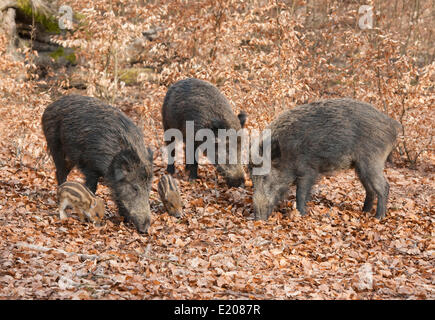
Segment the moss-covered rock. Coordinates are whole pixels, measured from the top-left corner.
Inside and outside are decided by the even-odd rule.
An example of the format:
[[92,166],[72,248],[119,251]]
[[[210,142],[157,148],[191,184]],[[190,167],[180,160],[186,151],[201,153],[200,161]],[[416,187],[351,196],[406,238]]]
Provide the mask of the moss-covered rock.
[[151,68],[127,68],[125,69],[121,69],[119,72],[119,80],[124,82],[127,85],[132,85],[145,81],[154,81],[156,76],[154,70]]
[[26,20],[30,22],[35,22],[38,26],[43,28],[46,31],[52,33],[59,34],[61,31],[59,27],[58,20],[56,16],[56,12],[52,9],[47,6],[41,1],[21,0],[17,0],[17,14],[21,15]]
[[53,58],[56,62],[61,62],[61,60],[65,60],[65,62],[74,65],[76,64],[76,57],[73,49],[69,48],[66,49],[62,47],[58,47],[56,50],[49,54],[49,56]]

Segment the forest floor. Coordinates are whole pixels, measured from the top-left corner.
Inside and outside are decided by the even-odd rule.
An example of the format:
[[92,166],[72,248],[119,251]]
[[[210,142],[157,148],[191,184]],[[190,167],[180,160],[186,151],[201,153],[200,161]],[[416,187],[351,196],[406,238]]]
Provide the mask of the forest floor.
[[[162,134],[160,111],[164,91],[149,98],[155,101],[151,108],[143,103],[145,96],[137,95],[129,101],[116,101],[117,105],[139,124],[144,107],[153,121],[142,127],[148,144],[155,149],[154,178],[151,197],[152,222],[148,235],[140,235],[131,225],[125,225],[117,213],[107,187],[100,184],[96,193],[106,201],[106,217],[102,227],[80,222],[74,214],[65,221],[59,219],[56,195],[55,167],[48,155],[34,159],[19,155],[19,148],[11,138],[22,120],[34,123],[33,135],[44,140],[39,119],[47,101],[41,101],[32,106],[25,104],[13,110],[3,105],[0,110],[0,225],[0,299],[295,299],[435,299],[434,270],[435,265],[434,218],[435,171],[433,164],[423,163],[415,170],[388,163],[384,172],[391,185],[386,218],[378,222],[373,213],[361,213],[365,192],[353,171],[345,171],[321,179],[314,188],[308,216],[302,217],[294,208],[295,188],[291,188],[288,197],[267,221],[253,221],[251,208],[252,185],[248,179],[246,188],[228,188],[212,166],[200,166],[198,181],[189,182],[182,166],[178,166],[176,172],[185,206],[182,219],[168,216],[158,198],[156,187],[158,179],[165,171],[165,162],[160,151]],[[81,174],[75,170],[68,180],[81,180]]]
[[[0,8],[0,22],[7,22],[8,28],[0,31],[0,299],[375,299],[435,299],[435,183],[434,114],[435,96],[434,1],[368,1],[373,6],[361,5],[362,1],[182,0],[137,1],[81,0],[61,0],[52,3],[71,7],[69,31],[59,25],[69,14],[57,8],[59,32],[48,37],[32,12],[32,22],[24,20],[13,1]],[[166,163],[162,153],[163,139],[161,108],[168,86],[187,77],[203,79],[215,85],[228,99],[235,113],[244,110],[249,114],[245,128],[261,130],[281,112],[302,104],[322,99],[349,97],[369,103],[403,124],[391,162],[387,163],[384,173],[391,185],[386,217],[380,221],[374,218],[375,208],[369,213],[361,212],[366,192],[353,171],[347,170],[320,179],[313,188],[307,216],[302,217],[295,209],[295,186],[265,222],[252,219],[252,181],[247,176],[246,187],[229,188],[211,165],[200,165],[198,181],[189,182],[183,166],[177,165],[174,177],[178,180],[184,205],[183,217],[175,218],[166,214],[157,192],[158,179],[165,173]],[[41,116],[48,105],[62,96],[71,93],[97,97],[123,110],[144,132],[145,144],[154,150],[154,177],[150,199],[152,222],[147,234],[140,234],[120,217],[107,187],[99,183],[96,194],[105,200],[106,210],[102,227],[81,223],[75,213],[62,222],[59,218],[56,191],[55,167],[47,149],[41,126]],[[83,181],[80,172],[74,170],[67,180]],[[42,53],[49,42],[55,51]]]

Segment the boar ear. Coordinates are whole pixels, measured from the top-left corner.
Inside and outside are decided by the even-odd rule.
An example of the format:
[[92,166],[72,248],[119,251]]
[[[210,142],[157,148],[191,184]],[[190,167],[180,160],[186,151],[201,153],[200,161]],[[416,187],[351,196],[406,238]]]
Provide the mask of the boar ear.
[[92,208],[92,209],[96,207],[97,203],[97,199],[95,198],[93,199],[92,199],[91,203],[90,208]]
[[111,167],[111,171],[113,175],[114,180],[116,181],[120,181],[125,178],[130,170],[129,169],[130,164],[131,160],[139,160],[137,159],[137,154],[133,153],[133,152],[129,150],[127,151],[122,151],[116,155],[112,161]]
[[120,166],[122,167],[118,167],[114,168],[114,177],[115,181],[120,181],[124,179],[127,176],[128,172],[127,167],[125,166]]
[[247,115],[246,112],[242,111],[237,115],[239,116],[237,116],[240,122],[242,128],[243,128],[245,124],[247,119]]
[[211,122],[211,126],[212,130],[217,131],[219,129],[226,129],[226,124],[223,120],[219,119],[213,119]]

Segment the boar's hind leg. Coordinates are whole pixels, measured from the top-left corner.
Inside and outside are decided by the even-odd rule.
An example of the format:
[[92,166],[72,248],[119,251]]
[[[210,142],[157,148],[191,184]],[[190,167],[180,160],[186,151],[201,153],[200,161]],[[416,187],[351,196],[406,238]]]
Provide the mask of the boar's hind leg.
[[189,178],[190,180],[194,180],[198,178],[198,172],[197,174],[198,168],[198,164],[195,159],[193,164],[186,164],[186,169],[189,173]]
[[[175,155],[176,151],[175,148],[171,151],[170,155],[168,152],[168,162],[167,169],[166,169],[169,174],[173,175],[175,172]],[[168,145],[176,140],[174,139],[171,141],[166,142],[167,146]]]
[[188,163],[187,148],[185,148],[186,162],[185,168],[189,173],[189,180],[194,180],[198,178],[198,172],[197,174],[198,168],[198,161],[197,163],[198,153],[199,151],[196,144],[194,147],[194,152],[193,163]]
[[376,213],[375,217],[380,220],[381,219],[385,217],[386,211],[389,192],[389,185],[382,173],[380,173],[375,182],[375,189],[378,196],[378,200]]
[[86,180],[85,184],[94,194],[96,193],[98,180],[100,176],[99,174],[92,170],[86,169],[82,169],[82,171],[85,176]]
[[56,168],[56,178],[59,186],[67,180],[67,177],[71,170],[73,166],[69,162],[65,160],[65,156],[63,152],[57,148],[57,151],[52,151],[53,160],[55,164]]
[[59,207],[59,211],[60,219],[63,220],[67,218],[67,216],[65,212],[65,210],[68,206],[69,204],[68,199],[65,199],[60,203]]
[[175,165],[173,164],[168,164],[167,167],[167,172],[172,175],[175,173]]
[[168,162],[167,169],[166,169],[169,174],[173,175],[175,172],[175,163],[174,165],[175,150],[173,150],[173,155],[169,155],[168,153]]
[[378,165],[361,165],[357,166],[357,172],[367,192],[366,197],[364,204],[363,210],[368,211],[373,204],[374,197],[374,193],[376,193],[378,200],[376,214],[376,219],[381,219],[385,216],[389,192],[389,185],[383,174],[383,165],[376,164]]
[[307,200],[310,196],[311,189],[315,182],[317,177],[317,173],[313,170],[306,170],[303,175],[298,177],[297,180],[296,200],[297,208],[301,215],[306,215],[306,210],[305,205]]
[[372,188],[369,182],[369,179],[366,174],[367,170],[362,170],[358,167],[356,167],[356,172],[358,176],[366,191],[366,195],[363,207],[363,212],[370,212],[373,206],[373,204],[376,194],[374,190]]

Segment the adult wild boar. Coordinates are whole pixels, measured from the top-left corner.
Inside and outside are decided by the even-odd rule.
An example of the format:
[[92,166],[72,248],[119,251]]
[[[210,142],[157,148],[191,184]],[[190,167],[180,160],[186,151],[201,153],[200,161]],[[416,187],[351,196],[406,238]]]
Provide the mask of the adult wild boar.
[[305,205],[311,189],[317,178],[320,174],[328,174],[334,171],[349,168],[354,168],[366,191],[366,196],[363,211],[370,212],[376,195],[378,199],[376,218],[381,219],[385,216],[389,190],[389,185],[383,174],[384,164],[394,145],[401,126],[398,122],[387,116],[368,104],[350,99],[334,99],[316,102],[298,106],[293,109],[284,112],[267,127],[270,131],[271,169],[268,174],[252,176],[254,190],[253,199],[253,206],[256,219],[267,219],[278,201],[284,196],[289,189],[289,185],[295,183],[297,187],[296,196],[296,204],[298,211],[303,215],[307,214]]
[[[169,129],[177,129],[181,131],[183,135],[183,140],[186,146],[186,160],[188,156],[187,143],[193,143],[193,151],[195,155],[197,154],[200,141],[189,141],[195,139],[186,135],[188,122],[193,121],[193,134],[195,137],[200,129],[211,129],[214,133],[215,137],[218,137],[220,129],[237,132],[244,126],[247,116],[243,111],[237,117],[233,112],[229,103],[225,96],[213,85],[205,81],[193,78],[189,78],[177,82],[170,87],[165,97],[162,109],[162,115],[163,125],[165,132]],[[225,179],[229,186],[238,187],[244,183],[244,171],[241,162],[241,139],[239,135],[236,143],[229,143],[229,139],[225,139],[225,144],[226,160],[221,163],[216,157],[206,154],[215,165],[218,171]],[[196,179],[198,164],[196,156],[194,156],[191,163],[186,162],[186,168],[189,172],[189,179]],[[169,158],[167,170],[170,174],[174,174],[175,169],[174,165]],[[228,154],[233,154],[237,156],[237,160],[232,163],[229,160]],[[218,143],[216,143],[215,150],[218,151]]]
[[49,105],[45,110],[42,117],[42,124],[48,147],[56,167],[56,177],[59,185],[66,181],[68,175],[74,166],[78,167],[86,177],[86,185],[94,194],[97,188],[98,179],[102,176],[111,189],[121,215],[132,222],[140,232],[146,232],[150,223],[150,213],[149,196],[153,174],[153,154],[151,150],[145,147],[142,132],[123,112],[95,98],[76,95],[68,95]]

